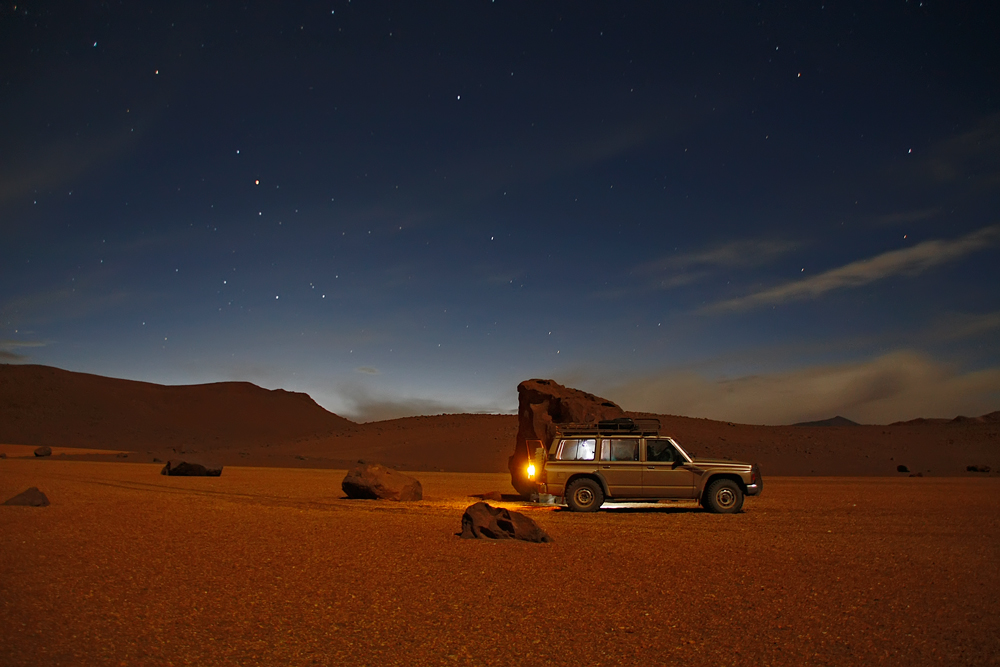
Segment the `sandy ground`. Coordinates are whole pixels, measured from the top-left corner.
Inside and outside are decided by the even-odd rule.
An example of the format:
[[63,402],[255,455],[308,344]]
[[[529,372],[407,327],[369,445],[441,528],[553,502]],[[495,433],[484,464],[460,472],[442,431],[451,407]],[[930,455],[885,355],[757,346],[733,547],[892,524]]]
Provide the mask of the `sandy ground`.
[[736,516],[712,516],[687,503],[621,507],[590,515],[504,502],[529,513],[556,540],[553,544],[465,541],[455,537],[469,494],[509,489],[505,474],[419,473],[427,499],[408,504],[345,500],[340,491],[341,471],[226,467],[221,478],[169,478],[158,475],[159,465],[12,459],[0,461],[0,501],[36,485],[53,501],[47,508],[0,507],[0,665],[605,665],[1000,664],[1000,480],[993,478],[767,478],[764,493]]
[[[127,454],[127,450],[116,450],[85,448],[66,447],[51,447],[52,452],[51,456],[64,456],[68,455],[75,456],[85,455],[102,456],[114,456],[118,454]],[[36,446],[28,445],[6,444],[0,443],[0,452],[8,457],[17,458],[34,457],[34,452],[37,448]]]

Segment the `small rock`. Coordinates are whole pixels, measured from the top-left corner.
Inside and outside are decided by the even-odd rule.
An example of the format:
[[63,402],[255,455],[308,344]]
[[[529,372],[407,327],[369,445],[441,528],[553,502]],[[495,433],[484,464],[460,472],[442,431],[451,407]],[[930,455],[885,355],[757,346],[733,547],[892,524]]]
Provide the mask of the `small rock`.
[[464,539],[516,539],[539,543],[548,543],[554,540],[530,518],[521,513],[503,508],[495,508],[484,502],[479,502],[468,507],[463,514],[460,537]]
[[162,460],[158,458],[154,457],[152,460],[153,463],[162,463]]
[[36,487],[32,487],[19,494],[7,500],[3,504],[9,506],[23,506],[42,507],[50,505],[50,502],[45,494]]
[[502,494],[498,491],[490,491],[485,493],[475,494],[472,496],[484,500],[502,501]]
[[916,473],[912,473],[908,476],[911,477],[923,477],[923,473],[922,472],[918,472]]
[[6,453],[0,452],[0,459],[6,459],[7,457]]
[[348,498],[357,499],[373,499],[403,501],[413,501],[422,499],[422,484],[414,478],[382,465],[374,463],[367,463],[356,466],[349,471],[342,482],[342,488]]
[[221,465],[216,466],[197,463],[180,460],[169,460],[161,471],[161,475],[176,476],[220,476],[223,468]]
[[986,465],[970,465],[965,468],[969,472],[987,473],[991,472],[990,466]]
[[907,466],[901,464],[897,466],[897,472],[902,473],[909,473],[909,470]]
[[127,458],[128,456],[128,454],[123,452],[116,454],[117,459],[118,458]]
[[47,446],[42,446],[34,449],[34,457],[44,457],[51,456],[52,452],[51,448]]

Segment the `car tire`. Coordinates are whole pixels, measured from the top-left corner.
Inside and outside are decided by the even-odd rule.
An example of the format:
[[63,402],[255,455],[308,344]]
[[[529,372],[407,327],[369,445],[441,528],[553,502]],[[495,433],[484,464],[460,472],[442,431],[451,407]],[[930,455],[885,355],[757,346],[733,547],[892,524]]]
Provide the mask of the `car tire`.
[[706,490],[703,504],[706,509],[713,513],[728,514],[737,513],[741,510],[745,496],[738,484],[730,479],[719,479],[711,483]]
[[598,510],[604,502],[604,493],[599,483],[589,478],[581,478],[570,483],[565,494],[567,504],[572,511],[579,512],[593,512]]

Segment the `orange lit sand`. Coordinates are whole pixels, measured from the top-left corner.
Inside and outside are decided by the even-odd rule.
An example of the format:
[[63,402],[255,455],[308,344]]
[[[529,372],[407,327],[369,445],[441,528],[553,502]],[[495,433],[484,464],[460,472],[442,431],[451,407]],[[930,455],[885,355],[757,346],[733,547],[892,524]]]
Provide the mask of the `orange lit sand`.
[[767,478],[763,497],[749,500],[740,516],[712,516],[685,504],[621,508],[589,516],[507,502],[526,511],[556,540],[550,545],[459,540],[455,535],[470,494],[510,488],[506,474],[415,473],[424,485],[426,501],[406,504],[341,499],[342,471],[227,467],[220,478],[171,478],[159,476],[160,465],[12,459],[0,462],[0,500],[37,485],[53,502],[46,508],[0,507],[0,665],[537,665],[996,664],[1000,657],[1000,480],[993,478]]
[[[124,450],[101,449],[68,447],[51,447],[52,452],[52,456],[71,455],[115,455],[121,453],[129,453]],[[8,457],[33,457],[37,446],[10,444],[0,444],[0,453],[4,454]]]

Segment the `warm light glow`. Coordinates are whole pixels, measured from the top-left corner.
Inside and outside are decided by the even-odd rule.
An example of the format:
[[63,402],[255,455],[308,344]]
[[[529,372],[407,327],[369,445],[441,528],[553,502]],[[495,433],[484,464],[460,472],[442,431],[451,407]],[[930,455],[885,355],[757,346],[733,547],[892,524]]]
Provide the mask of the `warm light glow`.
[[535,468],[534,464],[529,464],[527,467],[527,477],[530,479],[534,477],[535,473]]

